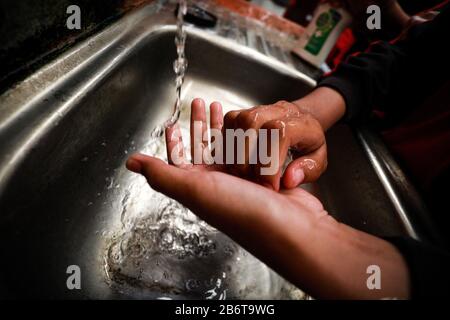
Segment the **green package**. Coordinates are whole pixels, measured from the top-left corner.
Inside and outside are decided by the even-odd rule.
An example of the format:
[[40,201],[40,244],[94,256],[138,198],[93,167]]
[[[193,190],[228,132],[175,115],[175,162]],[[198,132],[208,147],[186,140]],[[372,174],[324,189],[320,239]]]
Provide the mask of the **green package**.
[[316,29],[314,33],[309,40],[305,48],[309,52],[314,55],[318,55],[330,34],[342,18],[342,15],[335,9],[332,8],[320,14],[316,21]]

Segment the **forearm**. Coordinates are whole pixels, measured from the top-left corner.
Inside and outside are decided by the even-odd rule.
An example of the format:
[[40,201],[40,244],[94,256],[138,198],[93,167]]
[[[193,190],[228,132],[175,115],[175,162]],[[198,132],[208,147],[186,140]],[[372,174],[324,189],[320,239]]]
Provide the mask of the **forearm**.
[[[252,226],[259,232],[253,235],[250,228],[248,232],[233,235],[236,240],[294,284],[303,289],[317,299],[374,299],[391,298],[406,299],[410,297],[409,271],[406,264],[400,252],[388,242],[339,223],[327,214],[320,217],[312,217],[309,212],[301,212],[297,211],[285,212],[281,215],[269,215]],[[367,273],[368,267],[374,265],[380,267],[381,288],[370,290],[366,284],[370,274]],[[261,233],[268,236],[261,238]]]
[[[297,283],[304,281],[303,288],[311,288],[311,294],[317,298],[326,299],[371,299],[392,298],[405,299],[410,297],[409,273],[406,263],[398,250],[388,242],[334,221],[333,217],[327,216],[317,222],[315,227],[304,233],[308,240],[299,245],[299,250],[302,261],[299,261],[299,268],[303,265],[302,273],[297,272]],[[374,265],[380,267],[381,288],[370,290],[367,285],[367,281],[370,275],[367,271],[368,267]]]
[[331,88],[325,87],[317,88],[309,94],[302,98],[293,102],[302,112],[309,113],[315,117],[319,122],[324,130],[325,132],[344,116],[345,112],[345,101],[341,94]]

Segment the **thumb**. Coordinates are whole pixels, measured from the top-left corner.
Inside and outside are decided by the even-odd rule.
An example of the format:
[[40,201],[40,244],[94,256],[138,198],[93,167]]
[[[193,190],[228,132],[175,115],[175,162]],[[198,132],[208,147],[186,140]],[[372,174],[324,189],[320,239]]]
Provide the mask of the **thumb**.
[[193,188],[189,185],[194,179],[186,179],[187,172],[183,169],[170,165],[157,158],[141,154],[134,154],[126,161],[126,167],[131,171],[141,174],[146,177],[149,184],[153,189],[166,195],[180,202],[184,202],[184,197],[187,188]]
[[302,184],[305,178],[305,173],[302,166],[301,165],[301,159],[297,159],[293,161],[287,166],[287,167],[283,175],[282,180],[283,184],[286,189],[291,189],[295,188],[301,184]]
[[283,184],[285,188],[290,189],[295,188],[301,184],[306,183],[312,182],[316,181],[325,170],[327,166],[327,158],[326,145],[322,145],[320,148],[309,154],[298,158],[292,161],[287,167],[283,175],[282,180]]

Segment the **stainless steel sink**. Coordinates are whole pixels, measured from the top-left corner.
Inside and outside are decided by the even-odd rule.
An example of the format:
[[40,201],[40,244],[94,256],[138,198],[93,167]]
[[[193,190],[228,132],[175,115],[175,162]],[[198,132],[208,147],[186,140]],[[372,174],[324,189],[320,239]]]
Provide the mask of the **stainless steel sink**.
[[[127,171],[123,164],[131,153],[140,151],[164,156],[164,144],[150,139],[152,129],[169,117],[175,97],[172,63],[175,57],[174,38],[175,27],[171,8],[153,4],[132,13],[99,34],[72,49],[0,97],[0,297],[87,298],[304,298],[303,293],[289,284],[221,233],[202,222],[182,207],[151,190],[143,178]],[[189,66],[183,90],[183,111],[180,122],[186,127],[190,101],[195,97],[202,97],[208,102],[221,101],[227,110],[301,97],[314,87],[315,81],[292,67],[260,52],[219,36],[213,31],[206,31],[190,26],[188,30],[187,55]],[[329,170],[317,184],[308,187],[323,200],[329,211],[341,220],[369,232],[386,235],[403,234],[407,231],[370,161],[352,131],[347,126],[339,126],[329,132]],[[81,290],[69,290],[66,285],[67,267],[75,264],[81,269]]]

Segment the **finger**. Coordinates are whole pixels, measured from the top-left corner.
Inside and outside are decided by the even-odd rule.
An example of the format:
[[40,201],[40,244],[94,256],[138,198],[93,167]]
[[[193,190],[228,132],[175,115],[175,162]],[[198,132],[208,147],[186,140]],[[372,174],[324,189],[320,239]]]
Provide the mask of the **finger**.
[[[325,139],[323,131],[320,125],[316,120],[306,115],[302,117],[287,117],[281,120],[273,120],[264,124],[262,128],[268,129],[268,142],[269,146],[272,142],[271,130],[277,130],[279,136],[278,145],[271,146],[272,149],[268,155],[270,158],[270,164],[262,166],[255,166],[257,179],[261,183],[278,191],[280,187],[280,181],[282,173],[282,169],[286,159],[289,147],[294,147],[297,151],[303,155],[309,155],[325,145]],[[314,164],[305,158],[302,163],[302,167],[305,171],[303,172],[305,176],[301,178],[301,172],[293,171],[286,177],[288,186],[290,186],[298,181],[306,182],[305,177],[308,175],[309,182],[321,174],[326,166],[326,146],[317,153],[312,160],[318,161]],[[267,167],[272,168],[269,174],[263,174],[262,170]]]
[[[224,123],[222,128],[223,146],[223,155],[224,163],[226,164],[230,162],[235,163],[235,159],[228,159],[226,144],[227,145],[226,137],[227,137],[226,131],[230,129],[234,130],[235,126],[235,120],[241,111],[239,110],[234,110],[226,113],[224,119]],[[226,166],[227,171],[231,174],[236,175],[238,173],[233,170],[233,166]],[[236,147],[234,143],[230,145],[232,145],[234,149],[233,154],[236,155]]]
[[166,129],[165,133],[166,137],[166,147],[168,160],[169,164],[171,164],[182,167],[188,164],[185,153],[182,137],[181,131],[178,122]]
[[327,151],[326,144],[324,144],[316,150],[304,156],[298,158],[292,161],[287,167],[284,173],[282,178],[283,186],[288,189],[295,188],[301,184],[313,182],[317,180],[320,176],[327,168]]
[[[273,120],[265,123],[260,129],[266,130],[267,138],[262,142],[261,130],[259,136],[258,151],[260,159],[259,163],[254,168],[254,173],[258,182],[267,187],[276,191],[280,191],[280,180],[282,173],[282,168],[287,156],[290,140],[287,134],[286,125],[287,120]],[[267,158],[264,161],[261,157]]]
[[212,102],[210,106],[210,125],[211,129],[223,130],[222,129],[224,120],[223,113],[222,105],[218,102]]
[[242,111],[238,110],[232,110],[234,111],[230,111],[225,114],[223,128],[226,129],[234,129],[235,127],[235,120],[240,113]]
[[159,159],[141,154],[133,154],[127,161],[126,165],[128,169],[134,172],[139,173],[145,176],[149,184],[153,189],[181,202],[186,202],[186,190],[192,190],[193,186],[188,183],[192,183],[193,179],[187,179],[186,174],[196,174],[193,172],[170,165]]
[[234,122],[234,129],[242,129],[245,133],[244,141],[242,146],[236,145],[233,169],[237,176],[243,177],[252,178],[252,168],[251,163],[256,164],[251,161],[251,158],[257,155],[257,138],[256,134],[258,130],[264,122],[263,117],[259,116],[258,110],[264,107],[254,107],[254,108],[243,110],[239,113]]
[[208,146],[207,135],[207,126],[206,117],[205,102],[201,99],[197,98],[192,101],[191,106],[191,119],[190,128],[191,152],[192,160],[194,164],[203,164],[203,149]]
[[[211,157],[214,158],[217,156],[223,161],[223,139],[222,130],[224,119],[222,105],[218,102],[213,102],[210,106],[210,124],[211,132],[210,130],[211,148]],[[217,142],[216,139],[220,139]],[[219,163],[222,164],[222,162]]]
[[[246,131],[250,129],[258,130],[267,122],[288,117],[294,115],[298,115],[299,111],[297,107],[291,103],[284,101],[280,101],[273,105],[267,105],[259,106],[244,110],[241,111],[234,120],[235,124],[234,129],[242,129]],[[244,150],[236,150],[235,155],[240,154],[242,155],[244,164],[235,165],[234,169],[239,176],[245,176],[250,178],[255,168],[255,163],[250,163],[251,157],[256,155],[257,147],[257,139],[246,138],[244,146],[243,145]],[[237,159],[235,159],[235,163],[237,163]]]

